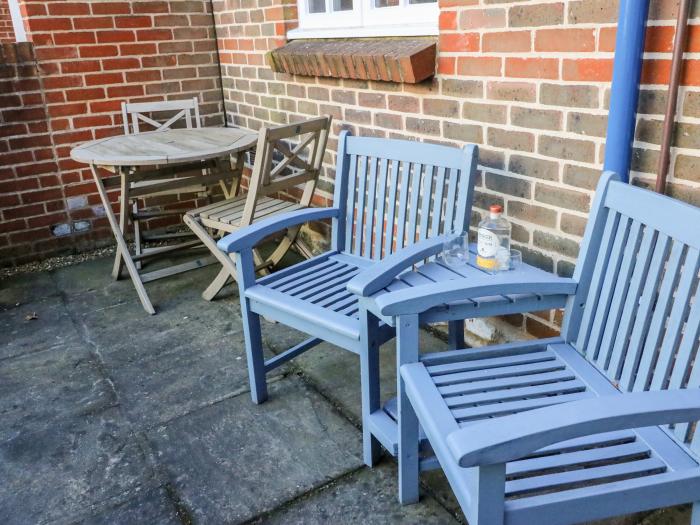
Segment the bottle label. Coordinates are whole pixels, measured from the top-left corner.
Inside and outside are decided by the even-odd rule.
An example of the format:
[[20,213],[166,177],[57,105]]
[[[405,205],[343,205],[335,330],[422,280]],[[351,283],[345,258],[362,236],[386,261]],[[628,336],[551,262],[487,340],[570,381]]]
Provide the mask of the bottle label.
[[500,246],[499,238],[495,232],[480,227],[478,230],[477,248],[478,254],[481,257],[491,258],[495,256]]

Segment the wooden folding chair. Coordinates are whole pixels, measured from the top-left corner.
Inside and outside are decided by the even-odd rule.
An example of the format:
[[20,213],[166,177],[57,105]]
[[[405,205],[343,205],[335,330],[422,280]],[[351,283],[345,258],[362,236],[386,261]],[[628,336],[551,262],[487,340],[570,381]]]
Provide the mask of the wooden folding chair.
[[[222,269],[202,295],[207,300],[211,300],[226,284],[230,277],[236,280],[236,271],[232,258],[217,247],[215,237],[232,232],[279,213],[305,208],[311,204],[324,155],[332,118],[325,116],[306,121],[271,128],[263,127],[260,131],[247,195],[236,196],[187,212],[184,217],[184,221],[218,259],[222,264]],[[287,229],[277,247],[268,257],[264,258],[255,252],[256,270],[266,271],[275,266],[293,244],[301,254],[308,258],[312,255],[310,250],[298,237],[299,225]],[[300,191],[299,201],[279,198],[279,194],[284,193],[292,197]]]

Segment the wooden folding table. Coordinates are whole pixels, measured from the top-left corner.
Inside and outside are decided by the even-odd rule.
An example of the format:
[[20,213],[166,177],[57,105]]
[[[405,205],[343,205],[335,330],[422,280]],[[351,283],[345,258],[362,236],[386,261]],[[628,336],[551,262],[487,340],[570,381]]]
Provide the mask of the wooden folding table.
[[[231,178],[240,180],[244,153],[256,146],[257,134],[253,131],[237,128],[197,128],[193,129],[175,129],[109,137],[89,142],[74,148],[70,154],[74,160],[89,164],[107,217],[117,243],[117,250],[113,272],[114,279],[119,278],[122,266],[125,265],[145,310],[152,315],[155,311],[142,283],[203,266],[200,260],[143,274],[138,271],[135,261],[173,251],[167,246],[154,248],[132,256],[124,237],[129,213],[129,199],[162,191],[184,188],[197,184],[215,184],[219,181]],[[107,194],[107,188],[120,186],[120,216],[118,222]],[[104,179],[99,174],[98,167],[121,175]],[[227,197],[237,192],[237,182],[233,187],[225,192]],[[231,163],[220,161],[236,157],[235,167],[231,168]],[[134,187],[134,183],[141,183],[140,187]]]

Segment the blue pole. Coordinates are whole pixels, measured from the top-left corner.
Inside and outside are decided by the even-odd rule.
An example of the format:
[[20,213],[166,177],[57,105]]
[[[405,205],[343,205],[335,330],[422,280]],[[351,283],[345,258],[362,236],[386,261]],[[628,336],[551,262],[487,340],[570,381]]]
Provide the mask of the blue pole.
[[628,182],[634,136],[645,35],[650,0],[620,0],[612,83],[605,152],[604,170],[616,172],[624,182]]

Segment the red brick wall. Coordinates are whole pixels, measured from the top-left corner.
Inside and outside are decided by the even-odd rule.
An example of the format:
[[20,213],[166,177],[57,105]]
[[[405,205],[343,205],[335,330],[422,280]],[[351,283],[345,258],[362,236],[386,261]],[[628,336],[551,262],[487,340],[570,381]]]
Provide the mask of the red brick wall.
[[13,25],[9,9],[8,0],[0,0],[0,43],[14,43],[15,37]]
[[[228,118],[239,124],[255,128],[266,122],[283,122],[324,113],[335,116],[334,134],[346,127],[361,135],[399,137],[455,144],[473,142],[480,145],[482,175],[477,187],[476,210],[480,215],[491,202],[503,203],[513,226],[514,245],[523,250],[527,260],[549,270],[571,273],[595,186],[602,166],[618,3],[610,0],[440,0],[439,62],[435,79],[416,85],[317,78],[273,73],[265,64],[265,53],[284,41],[287,28],[295,26],[295,0],[259,0],[243,4],[238,0],[214,0]],[[647,49],[632,176],[638,184],[651,184],[656,169],[677,0],[651,0]],[[695,2],[682,92],[680,97],[676,144],[672,151],[669,193],[700,206],[700,2]],[[556,323],[550,312],[526,319],[529,330],[546,332]],[[330,196],[333,175],[329,168],[320,187]]]
[[[22,110],[17,117],[26,121],[11,125],[5,118],[0,137],[12,144],[19,142],[30,147],[49,140],[40,160],[13,146],[11,154],[20,156],[15,167],[0,170],[0,193],[3,227],[0,237],[0,264],[11,264],[69,250],[83,249],[112,240],[89,169],[69,159],[69,151],[74,145],[96,138],[122,133],[120,106],[122,100],[141,101],[199,96],[204,125],[222,125],[223,119],[220,78],[211,8],[209,0],[136,0],[106,1],[24,0],[27,16],[28,36],[34,47],[35,62],[21,65],[22,74],[10,82],[26,83],[28,93],[20,95],[33,100],[32,104],[45,104],[45,116],[14,96],[15,84],[5,84],[0,95],[9,98],[9,105],[3,113],[19,103]],[[13,217],[21,217],[23,222],[7,222]],[[35,127],[40,134],[49,131],[49,135],[34,136]],[[42,189],[24,194],[25,189]],[[22,75],[31,77],[31,85]],[[116,208],[116,195],[115,191],[112,196]]]

